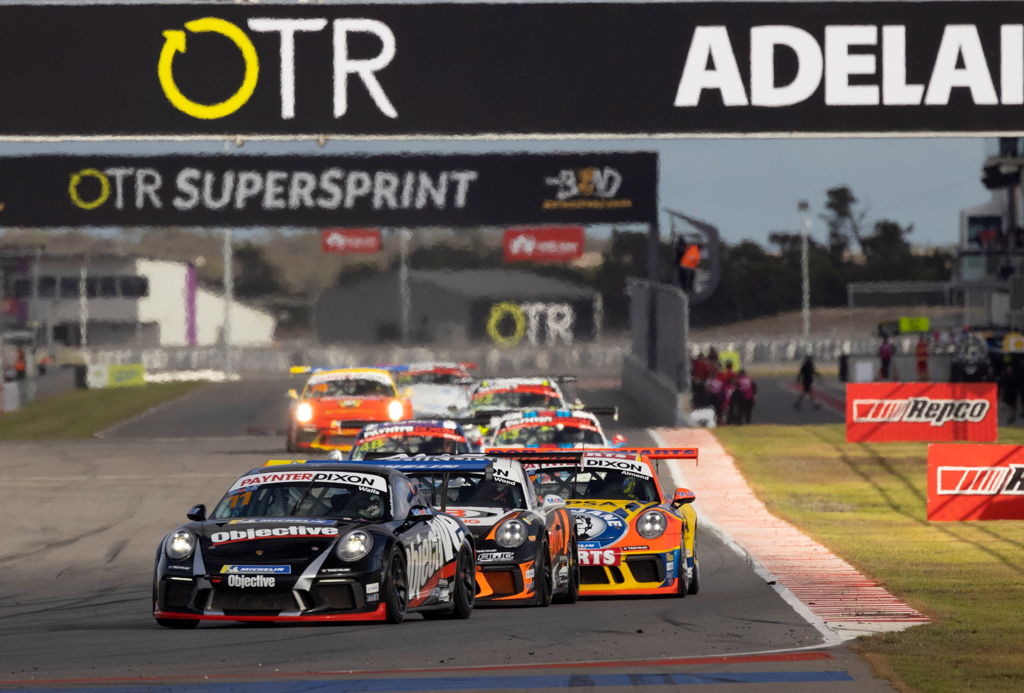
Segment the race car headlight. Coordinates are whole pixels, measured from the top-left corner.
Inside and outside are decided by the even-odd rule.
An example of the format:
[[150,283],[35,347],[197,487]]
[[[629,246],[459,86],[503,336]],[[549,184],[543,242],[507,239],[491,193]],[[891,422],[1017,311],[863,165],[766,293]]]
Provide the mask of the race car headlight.
[[354,530],[343,537],[337,544],[336,553],[337,557],[343,561],[352,562],[359,560],[366,556],[371,550],[373,546],[373,538],[368,532],[361,530]]
[[647,539],[653,539],[661,536],[667,528],[667,524],[664,513],[652,510],[645,513],[639,517],[636,523],[636,529],[641,536]]
[[397,400],[392,400],[388,405],[388,415],[391,421],[399,421],[403,419],[404,413],[404,408],[401,402]]
[[495,539],[498,545],[504,548],[515,548],[521,545],[525,542],[527,535],[527,527],[522,521],[515,519],[510,519],[502,524],[497,530],[495,534]]
[[307,402],[302,402],[296,406],[294,415],[297,422],[302,423],[306,423],[312,420],[313,416],[313,407]]
[[169,536],[165,543],[165,551],[168,557],[173,560],[180,560],[186,558],[191,555],[195,547],[195,537],[193,533],[187,530],[178,530]]

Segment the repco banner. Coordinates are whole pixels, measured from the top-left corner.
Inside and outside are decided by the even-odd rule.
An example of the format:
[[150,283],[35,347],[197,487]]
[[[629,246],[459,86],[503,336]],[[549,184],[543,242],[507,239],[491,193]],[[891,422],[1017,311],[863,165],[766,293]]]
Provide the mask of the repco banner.
[[322,250],[325,252],[339,254],[356,254],[375,253],[381,250],[382,241],[380,229],[325,229],[321,232]]
[[998,431],[997,408],[997,386],[993,383],[862,383],[846,385],[846,426],[848,442],[942,441],[962,441],[991,442],[997,439]]
[[579,135],[708,135],[970,133],[1020,133],[1024,91],[1024,18],[1017,0],[944,2],[429,3],[329,4],[130,3],[86,5],[30,3],[0,6],[0,74],[4,75],[0,137],[192,137],[215,135],[254,137],[370,137]]
[[1024,519],[1024,447],[1011,445],[965,445],[935,444],[928,447],[928,497],[927,512],[928,520],[937,521]]

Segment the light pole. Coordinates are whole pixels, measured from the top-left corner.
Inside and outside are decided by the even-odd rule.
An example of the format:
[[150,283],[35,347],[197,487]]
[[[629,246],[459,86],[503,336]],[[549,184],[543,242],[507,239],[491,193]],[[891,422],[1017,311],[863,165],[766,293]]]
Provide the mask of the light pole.
[[812,226],[812,221],[808,213],[809,205],[807,201],[800,201],[797,205],[802,217],[801,253],[802,312],[803,334],[805,338],[809,337],[810,327],[810,296],[809,273],[809,233]]

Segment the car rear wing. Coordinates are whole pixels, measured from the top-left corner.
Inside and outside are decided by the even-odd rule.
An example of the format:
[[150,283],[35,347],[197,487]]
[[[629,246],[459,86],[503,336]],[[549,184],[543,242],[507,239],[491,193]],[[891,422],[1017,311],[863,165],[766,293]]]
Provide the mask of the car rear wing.
[[490,471],[495,460],[490,457],[481,456],[435,455],[392,455],[387,457],[378,457],[362,460],[349,460],[354,463],[389,467],[404,472],[427,472]]
[[533,464],[571,464],[580,462],[583,456],[597,453],[602,454],[628,456],[642,456],[652,460],[675,459],[698,460],[698,448],[644,448],[636,447],[594,448],[581,448],[569,450],[541,450],[526,448],[487,448],[487,454]]

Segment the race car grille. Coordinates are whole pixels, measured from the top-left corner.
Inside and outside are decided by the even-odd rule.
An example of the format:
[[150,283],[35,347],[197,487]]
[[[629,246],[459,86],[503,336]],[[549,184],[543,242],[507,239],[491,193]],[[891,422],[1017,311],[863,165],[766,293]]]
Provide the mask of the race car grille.
[[355,598],[351,583],[319,583],[309,591],[317,607],[324,607],[332,609],[345,610],[356,608]]
[[581,584],[609,584],[610,582],[608,575],[604,567],[598,566],[580,566],[580,572]]
[[211,608],[216,610],[249,612],[260,611],[276,612],[297,610],[297,605],[292,592],[254,591],[215,589],[212,601]]
[[631,556],[626,558],[626,564],[635,581],[640,582],[656,582],[660,583],[664,581],[664,575],[663,564],[658,558],[651,556]]
[[508,595],[515,594],[521,590],[517,588],[514,572],[506,570],[501,570],[489,571],[485,572],[487,582],[495,595]]
[[164,582],[163,606],[170,608],[184,608],[188,606],[191,598],[194,585],[192,580],[168,580]]
[[309,444],[313,442],[318,435],[318,431],[308,431],[298,430],[295,434],[295,442],[299,444]]

